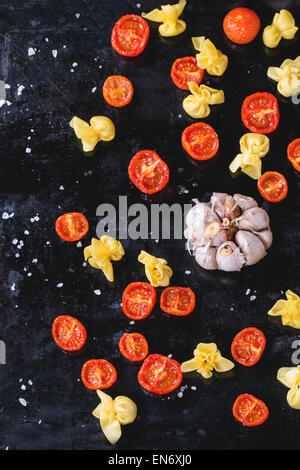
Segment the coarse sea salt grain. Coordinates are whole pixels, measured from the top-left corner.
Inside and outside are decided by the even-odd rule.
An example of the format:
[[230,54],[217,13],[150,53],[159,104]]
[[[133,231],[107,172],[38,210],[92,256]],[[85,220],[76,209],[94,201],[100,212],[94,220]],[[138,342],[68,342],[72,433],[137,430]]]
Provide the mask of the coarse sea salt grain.
[[22,383],[21,388],[22,390],[26,390],[26,386],[23,384]]
[[257,298],[255,297],[257,296],[253,295],[251,296],[250,297],[250,301],[253,301]]
[[197,390],[197,387],[196,386],[191,386],[191,390],[195,390],[193,391]]
[[53,49],[55,50],[52,50],[52,54],[55,59],[57,56],[57,50]]
[[26,153],[30,154],[31,152],[31,148],[27,147],[25,151],[26,151]]
[[18,240],[17,239],[13,239],[12,244],[16,245],[18,242]]
[[245,293],[246,296],[249,295],[250,291],[250,289],[248,288]]
[[22,406],[26,407],[27,405],[27,401],[23,398],[19,398],[19,401]]
[[21,85],[20,85],[17,90],[17,94],[18,96],[22,95],[22,93],[25,88],[25,86]]
[[101,290],[100,289],[96,289],[95,291],[94,289],[94,293],[99,296],[100,294],[101,296]]
[[2,219],[7,220],[5,219],[9,219],[9,214],[7,212],[3,212],[2,217]]
[[91,91],[93,92],[91,93],[95,93],[95,92],[97,89],[97,87],[93,87]]
[[61,288],[63,285],[62,281],[61,283],[59,283],[57,284],[57,288]]
[[191,275],[191,271],[189,270],[185,270],[185,274],[189,275],[190,273]]
[[35,52],[33,48],[31,46],[28,50],[28,56],[32,56],[35,55]]

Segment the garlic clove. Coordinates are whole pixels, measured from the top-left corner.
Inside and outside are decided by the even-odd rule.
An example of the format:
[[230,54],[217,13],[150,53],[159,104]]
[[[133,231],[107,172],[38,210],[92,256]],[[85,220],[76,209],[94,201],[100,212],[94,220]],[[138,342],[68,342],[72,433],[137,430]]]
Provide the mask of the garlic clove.
[[235,240],[237,244],[240,248],[245,257],[246,265],[250,265],[255,264],[263,258],[267,253],[263,244],[261,240],[255,235],[251,232],[240,230],[236,233]]

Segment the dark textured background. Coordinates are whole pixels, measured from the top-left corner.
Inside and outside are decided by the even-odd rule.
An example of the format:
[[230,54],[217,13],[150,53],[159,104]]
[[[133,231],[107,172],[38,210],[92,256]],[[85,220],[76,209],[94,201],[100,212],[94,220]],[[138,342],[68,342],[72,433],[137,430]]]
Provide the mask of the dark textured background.
[[[183,241],[125,241],[126,259],[115,268],[116,283],[113,287],[107,285],[101,273],[83,265],[83,250],[75,245],[66,245],[55,235],[54,222],[61,213],[81,210],[90,221],[90,232],[83,246],[95,235],[97,206],[103,202],[117,203],[118,195],[128,195],[130,201],[151,203],[128,181],[127,166],[135,152],[144,148],[155,149],[169,165],[171,176],[168,190],[157,197],[158,201],[184,203],[213,191],[239,192],[253,196],[262,203],[254,181],[244,175],[234,179],[229,174],[228,165],[239,150],[238,140],[244,132],[240,117],[241,102],[248,94],[258,91],[276,92],[276,86],[266,76],[268,65],[280,65],[285,58],[300,55],[299,31],[295,40],[282,42],[274,51],[265,50],[260,36],[251,44],[242,48],[229,43],[222,32],[222,19],[229,9],[247,2],[189,0],[183,16],[188,25],[185,33],[169,43],[159,36],[154,26],[145,53],[135,60],[127,60],[115,53],[110,44],[110,35],[114,22],[124,14],[148,11],[161,3],[153,0],[130,1],[112,0],[27,0],[9,0],[0,4],[0,46],[2,50],[0,78],[11,86],[6,97],[12,104],[1,107],[0,221],[1,231],[1,307],[0,336],[7,346],[7,365],[0,365],[0,449],[111,449],[91,412],[99,402],[95,393],[86,389],[79,379],[82,364],[92,357],[105,357],[118,369],[118,381],[110,393],[128,395],[137,402],[139,419],[125,428],[116,449],[280,449],[299,448],[300,412],[290,408],[286,401],[287,390],[276,379],[277,368],[291,365],[292,342],[299,337],[299,331],[284,327],[267,316],[267,311],[288,287],[300,293],[299,248],[299,180],[286,159],[286,145],[299,135],[300,108],[278,95],[281,117],[277,131],[270,135],[271,149],[263,161],[263,169],[283,171],[289,183],[289,198],[277,205],[262,204],[269,211],[275,241],[266,259],[236,274],[205,272],[185,250]],[[267,348],[260,363],[249,369],[237,365],[230,374],[216,375],[207,382],[197,374],[185,377],[182,385],[188,386],[181,399],[175,391],[170,397],[148,396],[137,384],[138,364],[128,363],[119,353],[117,342],[124,332],[140,331],[148,338],[151,352],[170,354],[180,362],[190,358],[198,341],[216,341],[224,356],[230,358],[230,343],[237,331],[251,325],[261,328],[267,337]],[[204,83],[224,89],[226,104],[214,108],[206,120],[218,131],[221,145],[219,155],[212,165],[198,168],[185,156],[180,143],[181,132],[191,121],[182,110],[182,99],[187,95],[174,86],[169,75],[172,62],[178,57],[194,54],[191,36],[206,35],[229,57],[229,66],[223,78],[214,78],[205,74]],[[195,311],[185,319],[164,315],[157,306],[149,318],[132,326],[120,307],[122,293],[128,282],[145,279],[143,268],[136,260],[141,248],[167,259],[174,271],[172,284],[190,286],[196,293],[197,303]],[[74,114],[86,119],[96,114],[108,115],[116,123],[117,137],[110,145],[98,144],[92,157],[85,157],[68,123]],[[88,332],[87,347],[77,355],[66,354],[55,345],[51,335],[51,325],[56,315],[73,314],[84,323]],[[270,409],[269,420],[259,428],[245,429],[233,419],[231,408],[237,394],[250,392],[265,401]],[[136,92],[132,103],[127,109],[113,109],[103,101],[101,90],[103,82],[111,74],[125,74],[133,83]],[[270,24],[275,10],[285,7],[292,9],[300,25],[300,1],[291,1],[248,2],[260,15],[263,26]],[[36,54],[29,59],[28,47],[36,47]],[[15,213],[7,220],[1,218],[2,212]],[[27,399],[27,408],[20,405],[19,398]],[[17,94],[18,85],[26,86],[21,95]],[[94,295],[94,289],[101,289],[101,296]],[[51,50],[57,50],[57,58],[53,57]],[[38,214],[39,220],[31,221]]]

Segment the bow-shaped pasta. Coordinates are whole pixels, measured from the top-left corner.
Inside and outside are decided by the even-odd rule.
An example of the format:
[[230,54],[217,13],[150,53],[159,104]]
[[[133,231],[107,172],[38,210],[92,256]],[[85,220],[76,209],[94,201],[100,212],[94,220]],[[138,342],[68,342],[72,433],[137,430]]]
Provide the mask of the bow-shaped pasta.
[[286,290],[286,296],[287,300],[280,299],[275,303],[273,307],[269,310],[268,315],[273,316],[282,316],[282,325],[287,325],[300,330],[300,300],[299,296],[290,290]]
[[190,372],[195,370],[205,378],[207,379],[212,377],[212,372],[214,368],[218,372],[225,372],[231,370],[234,366],[233,362],[223,357],[222,356],[215,343],[199,343],[194,351],[194,358],[181,364],[181,368],[182,372]]
[[218,104],[224,103],[225,99],[223,90],[219,90],[203,85],[198,86],[195,82],[188,82],[189,88],[192,94],[187,96],[183,101],[183,107],[186,113],[192,117],[197,119],[207,117],[210,113],[210,109],[209,105]]
[[228,57],[220,51],[216,49],[214,45],[209,39],[205,39],[205,36],[199,37],[193,37],[192,40],[195,49],[200,52],[196,55],[197,63],[200,68],[204,69],[211,75],[221,76],[225,71],[227,67],[228,63]]
[[114,279],[113,267],[111,261],[117,261],[121,259],[125,253],[122,244],[116,240],[112,237],[106,235],[102,235],[100,239],[92,238],[91,245],[87,246],[84,250],[84,257],[86,261],[88,261],[91,266],[97,269],[101,269],[108,280],[112,282]]
[[290,97],[300,90],[300,55],[294,60],[288,59],[284,60],[280,67],[269,67],[267,72],[267,76],[277,82],[278,82],[277,89],[279,93],[286,97]]
[[101,401],[101,402],[91,414],[100,420],[100,425],[105,436],[112,445],[116,444],[120,438],[122,433],[121,429],[121,425],[126,425],[131,423],[136,419],[137,413],[137,408],[135,403],[129,398],[125,396],[119,396],[114,399],[102,391],[97,389],[97,393]]
[[70,122],[70,126],[74,129],[77,138],[81,139],[83,147],[83,152],[88,152],[92,151],[100,140],[106,141],[110,141],[114,139],[115,135],[115,127],[112,121],[108,118],[104,116],[95,116],[90,119],[90,125],[86,122],[75,115]]
[[169,285],[170,279],[173,273],[172,269],[167,265],[167,261],[161,258],[157,258],[146,252],[142,250],[139,255],[138,261],[145,265],[145,271],[147,278],[152,286],[156,287],[160,286],[164,287]]
[[292,14],[286,9],[282,9],[280,12],[275,14],[273,19],[272,24],[266,27],[263,32],[263,41],[266,46],[270,48],[274,48],[277,47],[281,39],[281,38],[288,39],[288,40],[293,39],[298,29],[295,25],[295,20]]
[[161,36],[168,37],[175,36],[180,34],[185,31],[186,27],[186,23],[182,20],[177,19],[182,13],[186,4],[186,0],[179,0],[179,3],[172,5],[162,5],[160,9],[155,9],[148,13],[142,13],[142,16],[150,21],[162,23],[159,27],[159,32]]
[[240,140],[240,147],[241,153],[236,156],[229,166],[230,172],[235,173],[240,167],[243,172],[249,176],[254,179],[258,179],[261,175],[261,158],[267,154],[269,150],[269,138],[262,134],[252,133],[244,134]]
[[300,410],[300,366],[295,367],[283,367],[279,369],[277,375],[277,379],[287,387],[291,389],[289,391],[287,394],[287,399],[289,406],[295,409]]

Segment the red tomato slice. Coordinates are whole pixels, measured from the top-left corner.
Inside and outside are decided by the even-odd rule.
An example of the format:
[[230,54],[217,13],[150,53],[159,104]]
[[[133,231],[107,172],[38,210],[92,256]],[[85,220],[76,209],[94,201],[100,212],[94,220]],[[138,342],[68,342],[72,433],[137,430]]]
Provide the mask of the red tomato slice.
[[253,327],[248,328],[244,329],[237,334],[234,339],[231,346],[231,352],[234,359],[239,363],[243,365],[248,367],[252,366],[258,362],[262,355],[264,351],[266,344],[266,339],[262,331],[258,329]]
[[119,344],[119,348],[124,357],[131,361],[143,361],[148,354],[148,343],[146,339],[142,334],[136,333],[130,334],[124,334],[120,340]]
[[189,90],[188,82],[194,82],[199,85],[203,78],[204,70],[197,66],[197,58],[193,57],[185,57],[179,58],[175,60],[172,66],[171,73],[171,77],[175,85],[179,88],[185,90]]
[[246,8],[242,7],[238,7],[230,11],[225,17],[223,23],[223,28],[226,35],[231,41],[237,44],[245,44],[249,43],[254,40],[258,33],[261,25],[260,20],[258,16],[253,10]]
[[124,56],[131,57],[139,55],[144,49],[148,41],[150,32],[147,22],[142,17],[132,14],[130,15],[126,15],[120,18],[116,23],[113,29],[111,37],[111,44],[115,51]]
[[86,329],[80,321],[73,317],[68,315],[64,315],[62,316],[58,316],[54,321],[52,327],[52,333],[54,340],[58,346],[67,351],[77,351],[81,349],[84,345],[86,341],[87,337]]
[[87,220],[85,216],[80,213],[75,212],[73,213],[67,213],[62,215],[56,220],[56,224],[55,226],[57,234],[65,241],[73,242],[79,240],[85,236],[89,229],[89,225]]
[[112,106],[117,107],[123,107],[130,103],[132,99],[133,93],[133,87],[131,82],[126,77],[119,75],[115,75],[108,77],[104,83],[103,88],[103,96],[106,102]]
[[175,360],[169,358],[159,354],[152,354],[145,359],[138,374],[138,381],[143,388],[153,393],[161,395],[169,393],[175,389],[181,384],[183,375],[182,373],[180,364]]
[[298,138],[294,140],[288,145],[287,152],[288,158],[291,163],[295,169],[299,172],[300,172],[300,138]]
[[268,92],[257,92],[247,97],[242,104],[241,114],[244,125],[252,132],[266,134],[274,131],[278,125],[280,115],[277,98]]
[[153,286],[145,282],[134,282],[129,284],[126,288],[123,293],[122,300],[122,306],[124,314],[131,319],[136,320],[140,320],[146,318],[151,312],[156,302],[156,292]]
[[167,287],[162,293],[160,299],[160,306],[163,311],[169,314],[177,316],[185,316],[191,313],[195,306],[195,296],[194,292],[190,289],[185,287]]
[[153,194],[163,189],[169,181],[169,169],[166,163],[161,159],[157,153],[151,150],[142,150],[133,157],[128,168],[129,177],[133,184],[141,191],[147,194]]
[[197,160],[206,160],[210,159],[215,156],[218,150],[219,146],[219,141],[218,136],[214,129],[209,125],[200,121],[189,126],[183,131],[182,136],[182,145],[186,152],[193,158]]
[[258,399],[250,394],[241,394],[236,400],[233,406],[233,413],[236,419],[244,425],[249,427],[261,425],[268,417],[269,411],[267,407],[264,402]]
[[85,386],[91,390],[104,389],[111,387],[116,381],[117,377],[117,373],[115,367],[109,362],[103,359],[93,359],[88,361],[83,365],[81,375],[82,380]]
[[279,202],[283,200],[287,196],[288,190],[288,184],[285,178],[281,173],[274,171],[268,171],[259,177],[257,184],[259,192],[264,199],[270,202]]

